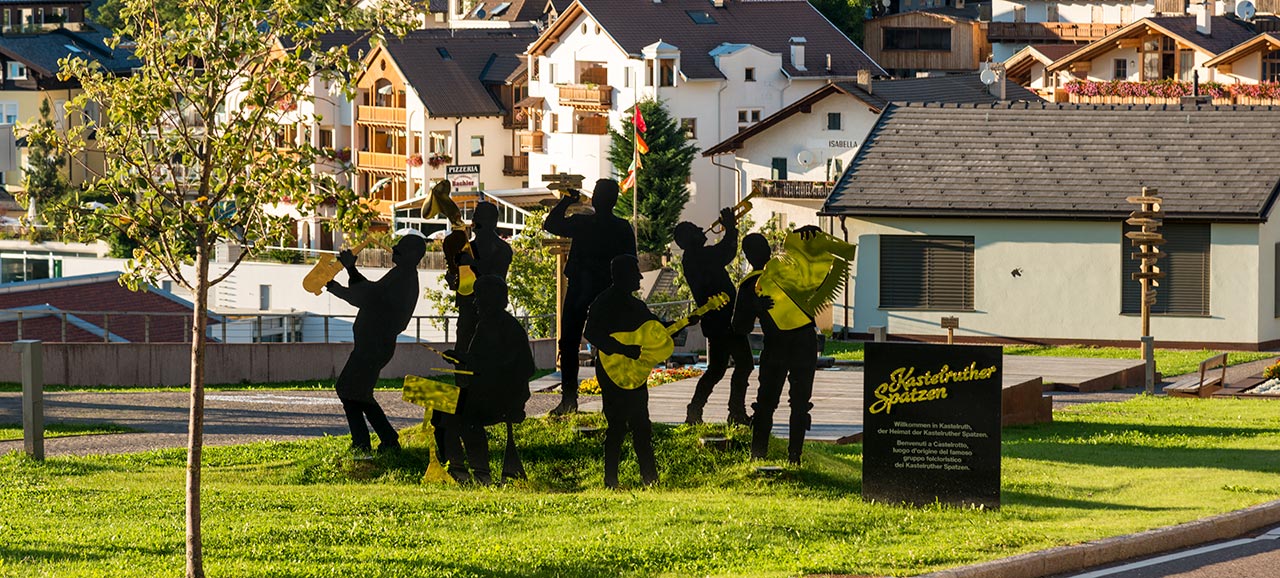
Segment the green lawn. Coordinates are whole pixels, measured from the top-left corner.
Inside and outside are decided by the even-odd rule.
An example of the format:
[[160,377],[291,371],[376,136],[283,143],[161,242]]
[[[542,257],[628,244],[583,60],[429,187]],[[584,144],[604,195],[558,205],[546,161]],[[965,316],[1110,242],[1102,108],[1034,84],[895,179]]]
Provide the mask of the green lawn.
[[[1004,355],[1022,355],[1090,358],[1140,359],[1140,352],[1137,348],[1098,347],[1078,345],[1052,346],[1018,345],[1004,347]],[[1157,370],[1166,376],[1182,375],[1197,370],[1199,362],[1222,352],[1207,350],[1190,350],[1156,349],[1156,358]],[[863,347],[861,342],[843,342],[828,340],[824,351],[825,355],[845,360],[864,360]],[[1228,352],[1228,364],[1233,365],[1280,356],[1275,352]]]
[[[103,423],[95,424],[65,423],[45,423],[44,434],[45,438],[84,435],[114,434],[123,433],[135,433],[143,431],[138,429],[116,424]],[[0,441],[18,440],[23,439],[23,429],[21,423],[0,423]]]
[[[422,485],[423,454],[412,431],[406,433],[407,452],[363,463],[346,457],[346,438],[208,449],[205,479],[206,568],[212,576],[369,577],[430,576],[785,576],[814,573],[906,575],[1179,523],[1280,498],[1280,406],[1265,400],[1195,400],[1141,397],[1125,403],[1078,406],[1057,414],[1055,423],[1004,430],[1003,508],[994,511],[937,506],[918,510],[861,501],[860,446],[808,445],[803,466],[776,478],[758,477],[743,448],[718,454],[698,448],[696,435],[716,428],[658,427],[656,437],[663,478],[658,488],[640,490],[633,461],[623,460],[623,492],[601,489],[600,439],[577,437],[572,427],[600,416],[528,421],[519,431],[531,481],[498,489]],[[123,456],[49,460],[41,465],[13,453],[0,458],[0,576],[177,576],[181,573],[183,452],[176,450]],[[729,435],[744,441],[746,429],[735,429]]]

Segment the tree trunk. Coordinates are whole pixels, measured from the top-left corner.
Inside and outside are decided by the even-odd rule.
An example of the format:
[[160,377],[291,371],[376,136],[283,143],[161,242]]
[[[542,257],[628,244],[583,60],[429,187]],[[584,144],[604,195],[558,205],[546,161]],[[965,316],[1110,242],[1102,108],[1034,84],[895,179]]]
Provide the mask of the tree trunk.
[[205,333],[207,322],[207,306],[209,287],[209,255],[204,231],[200,231],[197,236],[195,264],[196,276],[191,343],[190,403],[188,439],[188,452],[186,486],[186,578],[204,578],[202,550],[201,511],[201,470],[204,411],[204,379]]

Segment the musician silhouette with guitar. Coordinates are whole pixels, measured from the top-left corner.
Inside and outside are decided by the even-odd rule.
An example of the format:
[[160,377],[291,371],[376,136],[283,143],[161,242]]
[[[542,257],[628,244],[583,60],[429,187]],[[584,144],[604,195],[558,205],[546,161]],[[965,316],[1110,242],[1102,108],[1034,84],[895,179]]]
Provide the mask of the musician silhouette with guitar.
[[[772,297],[759,294],[757,286],[773,254],[766,237],[754,232],[742,240],[742,251],[754,270],[740,284],[732,322],[734,330],[743,335],[750,334],[758,318],[764,335],[763,348],[760,355],[757,401],[753,404],[751,456],[760,460],[766,457],[773,424],[773,415],[779,403],[784,383],[789,383],[789,403],[790,411],[788,459],[792,464],[799,464],[805,436],[811,424],[812,392],[817,360],[816,326],[812,316],[804,315],[800,327],[781,329],[770,312],[778,305]],[[819,233],[817,227],[804,227],[796,230],[803,238]]]
[[335,388],[340,399],[352,434],[352,449],[361,452],[371,451],[371,440],[366,418],[380,439],[380,451],[398,450],[400,446],[397,433],[373,395],[374,389],[381,370],[394,356],[398,335],[407,328],[419,297],[417,267],[426,252],[425,239],[416,235],[405,235],[393,248],[393,268],[377,281],[369,281],[355,268],[356,256],[346,249],[337,257],[348,273],[348,287],[332,279],[324,286],[330,293],[356,307],[358,311],[353,327],[354,348],[336,382]]
[[[702,424],[703,409],[716,385],[727,371],[729,360],[733,359],[734,369],[731,379],[728,406],[728,423],[745,425],[750,422],[744,406],[750,377],[754,364],[749,341],[745,334],[736,333],[731,329],[732,297],[727,307],[707,313],[699,323],[708,342],[708,367],[697,383],[693,397],[687,408],[686,424]],[[674,234],[675,241],[683,252],[682,261],[684,277],[698,306],[705,305],[712,296],[723,293],[732,296],[735,290],[726,268],[731,264],[738,250],[738,233],[734,208],[724,208],[717,224],[723,227],[723,236],[717,244],[706,246],[707,236],[701,228],[687,221],[677,224]]]
[[497,275],[483,275],[475,281],[475,299],[479,312],[479,320],[472,341],[463,349],[444,352],[445,358],[472,372],[461,392],[455,419],[450,424],[450,435],[445,449],[450,475],[460,483],[472,479],[487,486],[491,481],[486,426],[505,423],[507,427],[507,441],[503,470],[503,479],[524,479],[526,475],[515,446],[513,424],[525,420],[525,405],[530,396],[528,382],[536,370],[526,331],[516,318],[507,311],[508,291],[505,281]]
[[560,327],[559,354],[562,394],[561,403],[550,412],[555,416],[578,411],[578,354],[589,309],[593,302],[610,284],[611,261],[621,255],[631,255],[634,262],[636,251],[635,237],[631,224],[612,213],[620,190],[617,181],[610,179],[598,179],[592,197],[593,214],[567,215],[568,208],[578,203],[580,191],[570,189],[549,212],[544,222],[543,230],[555,235],[572,239],[564,273],[568,281]]

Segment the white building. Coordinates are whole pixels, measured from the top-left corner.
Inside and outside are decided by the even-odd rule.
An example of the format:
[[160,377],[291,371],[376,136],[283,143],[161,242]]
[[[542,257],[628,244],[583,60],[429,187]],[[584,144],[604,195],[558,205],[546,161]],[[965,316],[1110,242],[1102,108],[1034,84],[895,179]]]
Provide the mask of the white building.
[[900,339],[943,340],[942,316],[959,317],[958,340],[1115,344],[1135,344],[1140,334],[1140,284],[1129,277],[1137,268],[1124,219],[1136,207],[1125,200],[1147,187],[1157,189],[1163,204],[1161,278],[1150,329],[1159,347],[1269,349],[1280,343],[1279,225],[1273,214],[1280,178],[1280,149],[1270,145],[1280,138],[1280,109],[1194,106],[1143,107],[1055,104],[1001,104],[953,107],[890,104],[825,204],[822,214],[841,218],[859,247],[854,273],[854,332],[866,333],[878,325]]
[[[700,147],[706,147],[758,122],[830,82],[855,79],[859,69],[882,75],[880,67],[804,0],[752,2],[739,0],[576,0],[528,48],[528,99],[523,101],[528,131],[521,137],[521,150],[529,152],[529,182],[541,183],[546,174],[570,172],[584,175],[589,183],[598,178],[620,178],[608,160],[608,127],[619,127],[639,99],[659,99]],[[709,224],[720,208],[737,202],[735,173],[702,157],[694,162],[685,219]]]

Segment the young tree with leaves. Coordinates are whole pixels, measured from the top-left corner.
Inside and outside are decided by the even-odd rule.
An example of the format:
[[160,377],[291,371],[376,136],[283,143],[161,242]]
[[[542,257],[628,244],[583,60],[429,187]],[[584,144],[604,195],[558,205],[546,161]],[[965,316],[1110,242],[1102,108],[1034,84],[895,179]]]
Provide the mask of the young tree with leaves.
[[[642,168],[637,171],[639,195],[639,223],[633,223],[638,232],[638,249],[642,254],[667,255],[673,238],[674,230],[689,199],[687,183],[691,173],[691,165],[699,149],[689,141],[684,130],[659,101],[645,100],[638,104],[647,129],[641,136],[648,146],[649,153],[641,155]],[[619,175],[627,175],[633,160],[635,142],[634,107],[624,120],[620,132],[610,128],[611,146],[608,158]],[[622,193],[615,207],[615,214],[621,217],[631,219],[633,189]]]
[[[105,169],[91,177],[90,192],[111,196],[115,205],[78,216],[74,222],[100,237],[116,232],[138,243],[122,279],[134,289],[164,274],[192,291],[194,298],[190,363],[190,403],[186,490],[186,576],[203,577],[200,489],[203,425],[205,346],[209,289],[235,271],[239,258],[217,277],[210,277],[210,259],[217,245],[230,241],[252,249],[280,238],[288,222],[267,215],[262,208],[289,198],[305,215],[332,198],[339,208],[336,226],[346,231],[359,231],[369,222],[373,212],[331,174],[312,170],[321,151],[307,144],[283,154],[274,145],[282,104],[310,100],[305,88],[315,76],[343,87],[350,98],[358,65],[343,46],[325,47],[321,35],[338,30],[366,30],[375,45],[387,33],[403,34],[409,30],[415,9],[410,0],[384,0],[365,10],[350,0],[263,0],[251,2],[217,2],[177,0],[176,18],[162,17],[159,8],[171,3],[154,0],[124,0],[117,32],[132,41],[132,50],[141,64],[130,76],[116,76],[81,58],[63,59],[60,79],[77,81],[84,91],[68,104],[67,118],[77,117],[90,101],[102,104],[103,125],[70,127],[61,146],[75,159],[85,148],[87,132],[96,129],[96,148],[106,155]],[[288,38],[287,49],[281,49],[275,38]]]
[[16,197],[28,205],[28,217],[32,231],[45,220],[41,216],[42,211],[56,210],[56,204],[68,194],[69,188],[62,174],[65,159],[57,149],[58,132],[51,117],[51,109],[48,99],[42,101],[40,109],[40,119],[26,128],[28,158],[22,182],[23,190]]

